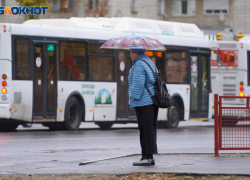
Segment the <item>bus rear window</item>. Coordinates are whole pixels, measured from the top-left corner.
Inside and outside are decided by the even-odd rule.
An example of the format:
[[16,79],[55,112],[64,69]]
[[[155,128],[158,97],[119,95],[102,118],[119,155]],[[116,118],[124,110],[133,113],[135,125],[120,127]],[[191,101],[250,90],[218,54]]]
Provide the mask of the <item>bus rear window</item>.
[[29,39],[23,38],[17,38],[16,41],[15,64],[15,79],[18,80],[29,80],[31,79],[30,70],[30,62],[29,49],[30,51]]

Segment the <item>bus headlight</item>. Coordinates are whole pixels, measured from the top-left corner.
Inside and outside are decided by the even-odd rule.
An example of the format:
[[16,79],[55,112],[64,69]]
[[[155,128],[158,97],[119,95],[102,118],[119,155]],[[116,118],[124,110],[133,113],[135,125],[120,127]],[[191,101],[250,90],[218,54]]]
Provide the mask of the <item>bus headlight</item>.
[[7,96],[6,95],[2,95],[2,99],[3,101],[7,100]]

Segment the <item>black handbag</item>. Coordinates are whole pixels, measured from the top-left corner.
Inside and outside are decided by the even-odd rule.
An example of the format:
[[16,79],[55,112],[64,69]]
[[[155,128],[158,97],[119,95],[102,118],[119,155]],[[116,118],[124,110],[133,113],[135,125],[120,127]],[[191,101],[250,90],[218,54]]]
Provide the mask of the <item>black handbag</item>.
[[155,90],[155,95],[153,96],[152,94],[146,85],[146,83],[144,86],[149,94],[152,100],[154,105],[160,108],[167,108],[171,106],[171,97],[169,93],[168,92],[167,87],[165,82],[160,78],[158,73],[155,73],[151,67],[146,61],[142,60],[143,61],[149,66],[153,73],[156,78],[156,81],[154,86]]

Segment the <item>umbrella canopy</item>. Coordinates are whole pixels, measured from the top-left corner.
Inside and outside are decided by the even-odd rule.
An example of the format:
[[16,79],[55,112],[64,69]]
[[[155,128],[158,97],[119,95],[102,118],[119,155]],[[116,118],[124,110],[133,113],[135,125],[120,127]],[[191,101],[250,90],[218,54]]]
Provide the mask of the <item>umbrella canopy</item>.
[[158,41],[158,40],[142,36],[136,35],[133,34],[133,35],[122,36],[117,38],[112,38],[106,41],[100,48],[117,49],[139,49],[154,50],[163,51],[167,49]]

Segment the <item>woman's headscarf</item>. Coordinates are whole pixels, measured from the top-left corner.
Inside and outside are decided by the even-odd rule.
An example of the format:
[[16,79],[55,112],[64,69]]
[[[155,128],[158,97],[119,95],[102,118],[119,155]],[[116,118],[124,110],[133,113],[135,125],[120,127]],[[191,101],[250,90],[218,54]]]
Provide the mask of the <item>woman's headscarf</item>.
[[131,51],[139,55],[143,54],[148,50],[144,49],[130,49]]

